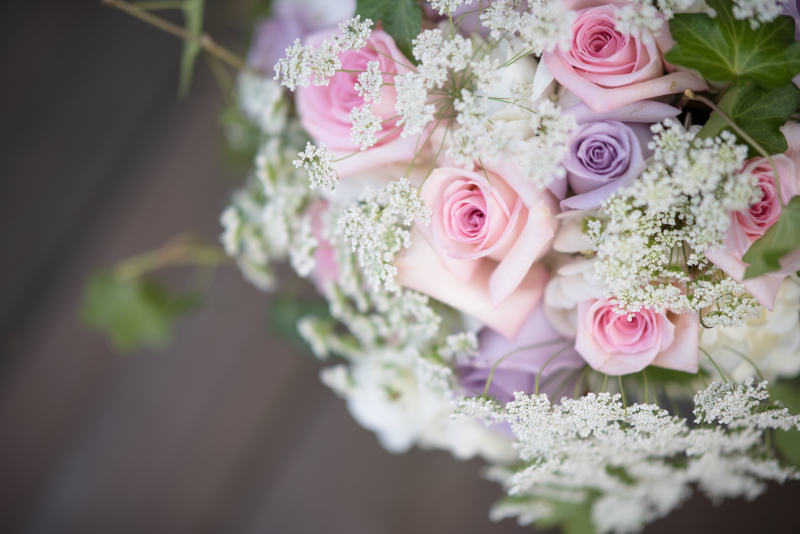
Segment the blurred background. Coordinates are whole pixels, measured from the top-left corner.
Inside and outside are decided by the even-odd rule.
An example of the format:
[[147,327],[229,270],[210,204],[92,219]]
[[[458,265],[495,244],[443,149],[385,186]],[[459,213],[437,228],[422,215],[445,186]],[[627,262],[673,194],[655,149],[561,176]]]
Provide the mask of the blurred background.
[[[502,533],[531,532],[511,522],[489,523],[488,507],[500,494],[499,488],[481,478],[481,462],[458,462],[445,453],[415,450],[402,456],[385,452],[374,437],[351,420],[343,403],[318,381],[319,363],[266,327],[270,298],[244,282],[235,267],[221,268],[206,284],[209,293],[204,305],[179,322],[172,343],[164,350],[145,350],[123,355],[111,349],[103,336],[82,326],[79,316],[82,290],[89,275],[126,257],[159,246],[178,233],[192,230],[210,244],[217,241],[219,212],[246,170],[226,156],[218,122],[224,98],[202,57],[188,98],[176,99],[181,42],[93,0],[7,0],[0,4],[0,325],[0,533]],[[800,532],[800,514],[796,513],[800,483],[771,489],[754,504],[733,501],[716,508],[703,498],[692,499],[680,513],[652,525],[646,532]],[[205,14],[207,31],[240,54],[246,49],[252,0],[208,1]],[[167,271],[165,281],[181,284],[183,273]]]

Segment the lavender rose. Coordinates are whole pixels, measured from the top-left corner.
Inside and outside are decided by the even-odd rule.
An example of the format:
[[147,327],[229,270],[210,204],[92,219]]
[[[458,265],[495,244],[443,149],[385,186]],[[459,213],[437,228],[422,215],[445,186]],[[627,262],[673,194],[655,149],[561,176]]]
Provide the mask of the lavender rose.
[[602,201],[618,189],[631,183],[645,167],[641,146],[632,128],[619,121],[606,120],[582,124],[573,137],[568,155],[564,162],[567,173],[567,181],[575,195],[561,201],[561,208],[586,209],[598,207]]
[[513,393],[517,391],[531,393],[535,392],[537,375],[541,373],[539,380],[539,392],[554,396],[573,386],[564,382],[569,380],[569,374],[585,364],[574,348],[572,340],[561,337],[550,324],[542,306],[537,306],[528,317],[515,341],[511,341],[489,328],[484,328],[479,335],[480,354],[473,358],[464,358],[458,364],[456,370],[461,386],[468,392],[482,394],[496,361],[505,357],[495,368],[488,390],[489,395],[503,402],[513,401]]
[[[558,198],[563,199],[560,204],[562,209],[589,209],[598,207],[603,201],[618,189],[632,183],[645,167],[646,147],[652,136],[649,128],[651,124],[679,114],[679,109],[659,102],[641,101],[604,113],[593,112],[584,102],[574,106],[565,111],[575,116],[578,127],[571,139],[569,152],[563,163],[567,173],[566,179],[557,181],[550,188]],[[574,195],[566,198],[568,184]]]

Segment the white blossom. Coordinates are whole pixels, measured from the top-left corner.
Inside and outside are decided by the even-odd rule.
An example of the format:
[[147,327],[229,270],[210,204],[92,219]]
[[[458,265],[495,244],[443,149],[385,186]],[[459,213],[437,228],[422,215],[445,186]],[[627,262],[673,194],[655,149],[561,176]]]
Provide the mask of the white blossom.
[[301,168],[307,171],[309,176],[309,183],[312,188],[320,188],[328,190],[333,190],[338,179],[338,174],[332,164],[334,156],[322,142],[317,147],[308,141],[305,151],[298,153],[298,159],[293,161],[294,166],[299,169]]

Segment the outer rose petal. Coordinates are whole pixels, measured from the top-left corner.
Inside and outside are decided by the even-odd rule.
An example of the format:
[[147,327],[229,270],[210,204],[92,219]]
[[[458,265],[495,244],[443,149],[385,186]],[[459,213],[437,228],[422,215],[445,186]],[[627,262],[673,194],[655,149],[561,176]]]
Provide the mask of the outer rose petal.
[[675,334],[673,342],[669,348],[658,354],[652,362],[652,365],[670,369],[692,373],[697,373],[699,356],[698,348],[699,340],[699,318],[695,312],[681,314],[675,324]]
[[398,270],[397,279],[399,284],[426,294],[478,319],[487,325],[512,340],[541,297],[548,278],[545,268],[537,264],[530,270],[512,294],[495,307],[492,302],[489,292],[489,280],[492,275],[493,262],[483,262],[468,282],[461,280],[445,267],[438,254],[420,231],[415,228],[412,232],[412,245],[400,252],[394,262]]
[[702,91],[707,89],[707,85],[700,78],[689,72],[676,72],[652,79],[621,87],[611,88],[601,87],[579,76],[572,67],[566,64],[551,53],[545,53],[542,60],[556,80],[578,96],[593,110],[599,112],[606,112],[630,103],[660,96],[683,92],[686,88],[695,91]]

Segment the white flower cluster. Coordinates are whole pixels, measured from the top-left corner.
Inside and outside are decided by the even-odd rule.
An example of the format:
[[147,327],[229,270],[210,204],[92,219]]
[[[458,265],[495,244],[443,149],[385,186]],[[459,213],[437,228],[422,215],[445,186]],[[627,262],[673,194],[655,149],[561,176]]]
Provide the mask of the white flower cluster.
[[670,19],[677,13],[685,12],[698,4],[697,0],[632,0],[631,2],[616,6],[615,11],[615,26],[618,31],[628,34],[638,34],[642,29],[656,34],[664,29],[664,19]]
[[740,384],[713,383],[695,396],[695,415],[700,426],[694,426],[654,404],[637,404],[626,406],[620,394],[590,393],[577,399],[562,399],[559,404],[552,404],[545,395],[515,394],[515,400],[503,406],[482,397],[464,399],[458,409],[463,414],[479,416],[492,423],[508,423],[513,431],[522,466],[518,468],[496,466],[490,475],[504,484],[509,495],[493,512],[494,519],[516,515],[521,523],[532,523],[552,516],[557,501],[577,508],[588,503],[590,517],[600,532],[636,532],[649,522],[667,514],[691,494],[691,486],[696,484],[712,499],[737,496],[751,497],[764,490],[764,481],[799,478],[794,470],[782,467],[770,454],[764,440],[765,430],[798,428],[800,417],[789,415],[787,410],[770,402],[764,383],[754,385],[751,380]]
[[733,10],[733,14],[736,19],[743,20],[748,20],[752,28],[756,28],[762,23],[770,22],[780,15],[784,4],[792,0],[734,0]]
[[571,35],[571,27],[576,14],[564,6],[562,0],[529,0],[526,7],[520,0],[494,0],[481,14],[481,22],[491,30],[491,37],[495,40],[514,38],[519,40],[520,46],[525,52],[539,55],[569,42]]
[[304,151],[297,154],[297,158],[292,162],[295,167],[307,171],[309,178],[309,184],[311,188],[321,188],[329,191],[333,191],[338,180],[338,174],[332,164],[334,156],[322,142],[317,147],[308,141]]
[[430,218],[430,210],[420,199],[415,188],[404,177],[388,184],[376,194],[366,194],[359,203],[347,209],[339,221],[339,232],[351,247],[370,287],[374,289],[380,286],[391,292],[400,291],[394,279],[397,271],[393,263],[395,254],[410,244],[410,224],[416,220],[426,225]]
[[246,117],[256,124],[265,135],[276,135],[283,131],[287,124],[288,118],[288,103],[284,97],[282,89],[274,80],[242,71],[237,80],[236,90],[238,104]]
[[559,106],[548,99],[542,99],[533,108],[528,119],[528,124],[530,135],[520,140],[516,140],[510,151],[514,159],[519,165],[529,180],[540,188],[544,188],[557,179],[563,178],[567,172],[561,164],[569,149],[569,141],[576,127],[576,122],[574,116],[567,114],[562,114]]
[[678,312],[690,310],[699,311],[712,305],[716,308],[706,316],[712,324],[739,324],[758,309],[751,297],[736,283],[711,265],[702,252],[723,242],[730,220],[729,213],[748,207],[759,195],[756,178],[750,173],[740,171],[747,155],[746,146],[736,144],[734,135],[725,132],[713,139],[696,137],[696,130],[687,131],[674,120],[653,126],[655,136],[650,147],[654,152],[639,180],[619,191],[603,203],[600,219],[587,220],[587,235],[594,242],[597,253],[596,271],[621,309],[634,312],[644,307],[662,311],[667,309]]
[[220,219],[223,229],[221,240],[226,253],[236,260],[246,279],[262,290],[272,289],[274,282],[271,263],[291,257],[299,272],[307,274],[313,267],[311,256],[316,245],[314,238],[310,235],[309,224],[303,214],[309,198],[308,181],[292,165],[291,160],[303,138],[298,125],[292,123],[283,137],[271,137],[263,145],[256,157],[253,174],[244,187],[235,192],[228,207],[222,213]]
[[286,56],[277,61],[274,68],[275,78],[282,85],[293,91],[298,87],[302,87],[310,85],[327,85],[329,80],[341,66],[339,56],[342,52],[359,49],[365,46],[368,38],[371,33],[372,21],[368,19],[362,21],[359,15],[358,15],[339,24],[339,33],[330,39],[326,39],[318,48],[308,45],[303,45],[298,38],[286,50]]
[[467,5],[471,4],[476,0],[430,0],[429,3],[434,10],[443,15],[452,15],[457,8],[463,5]]

